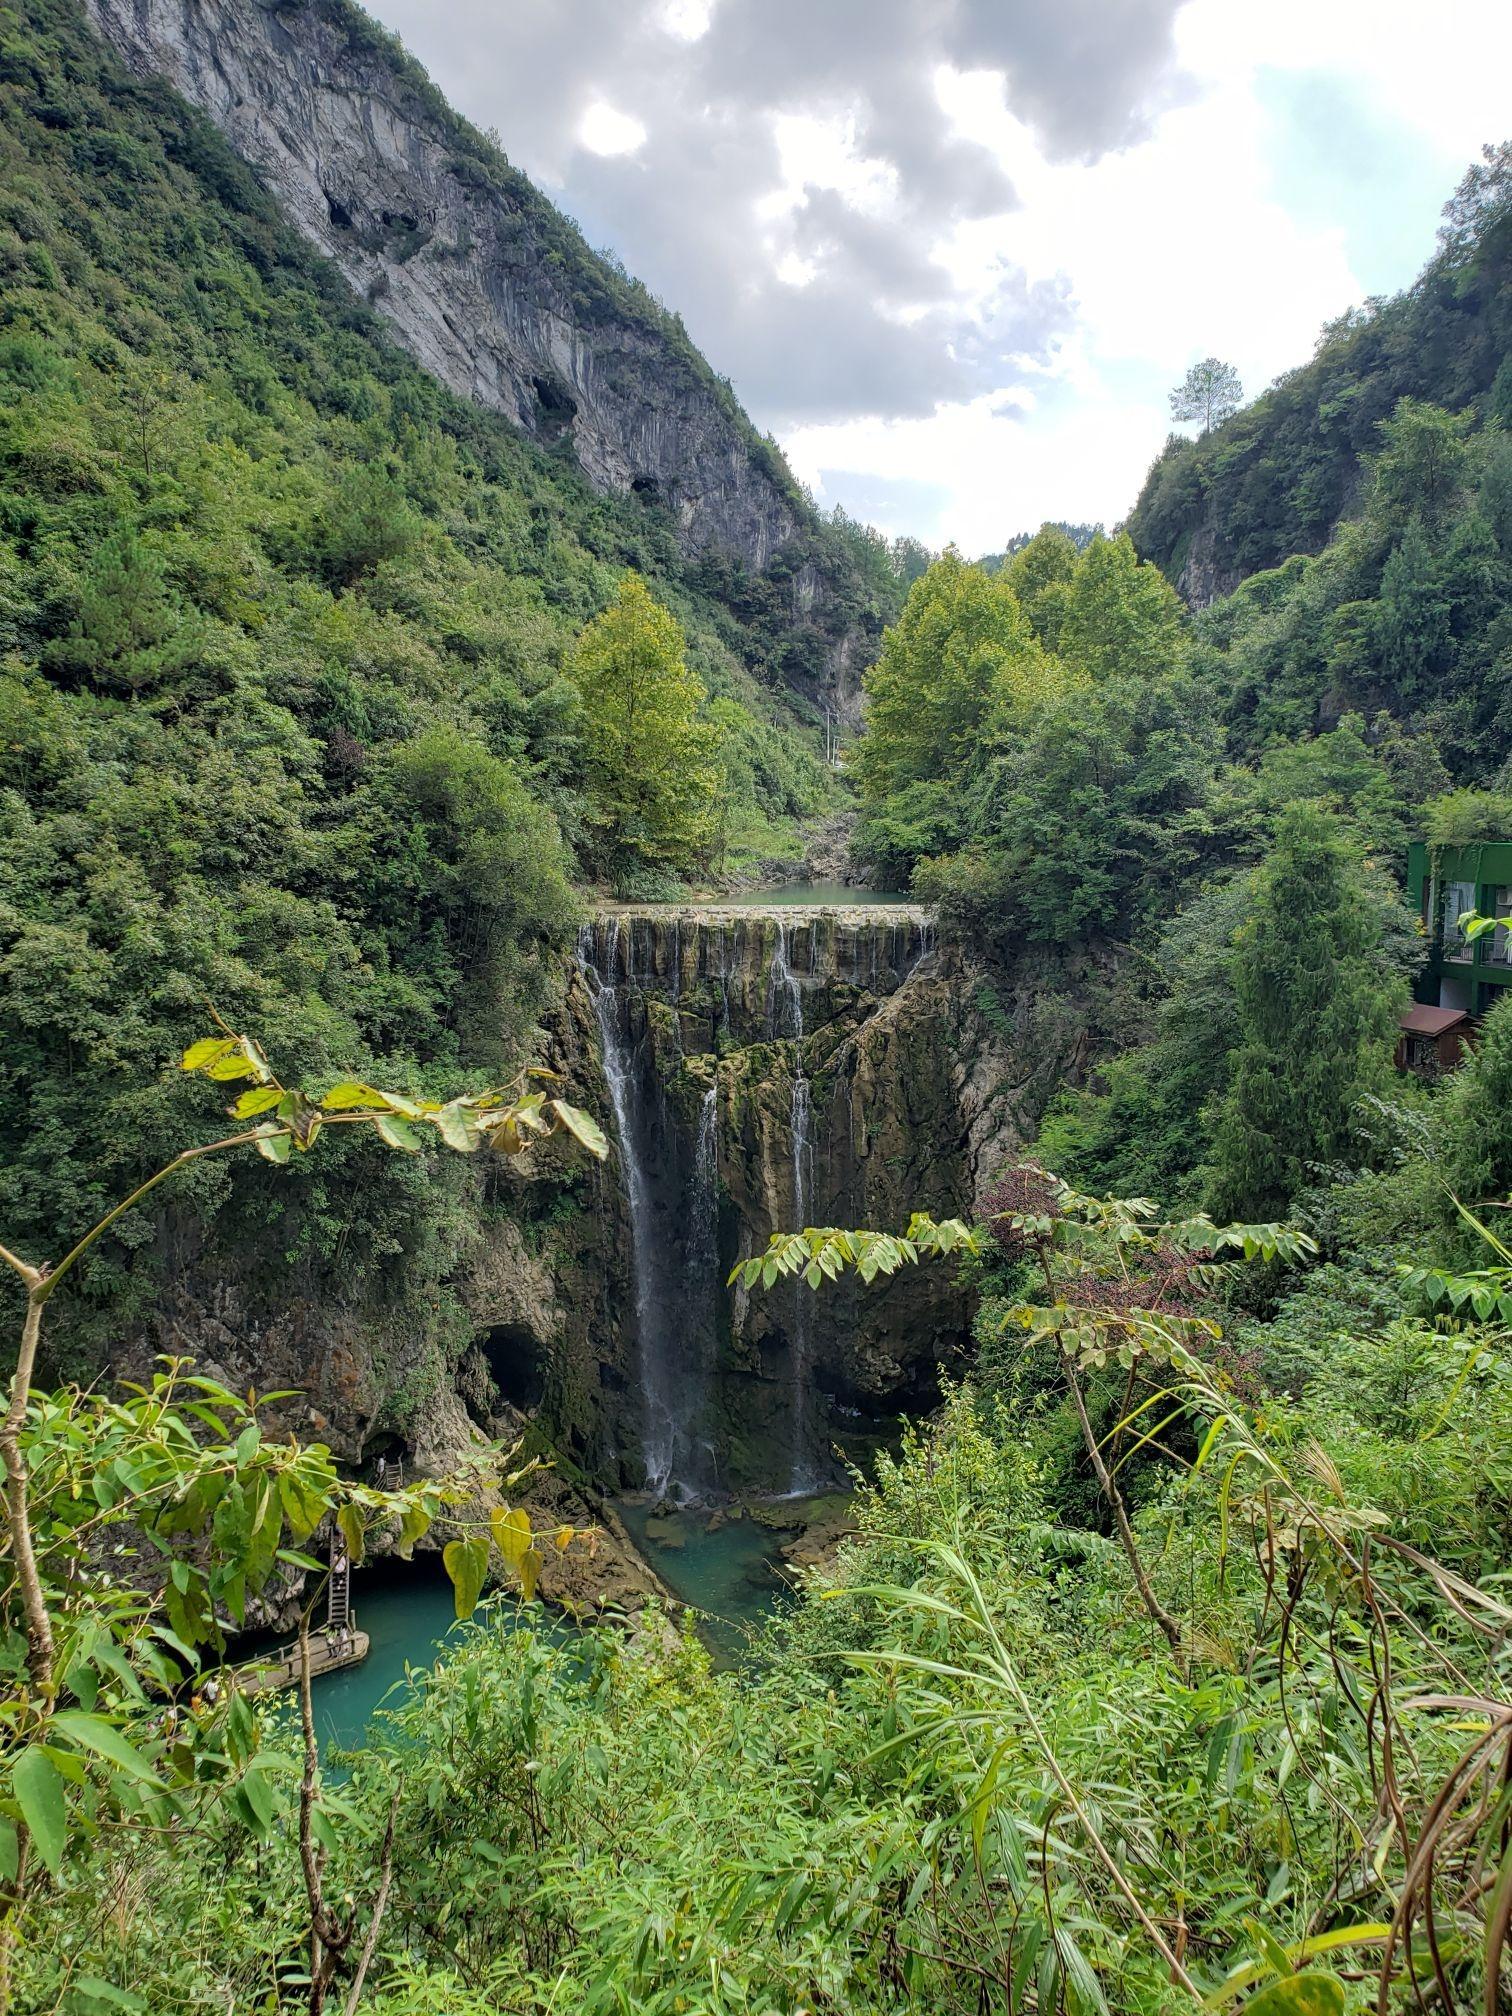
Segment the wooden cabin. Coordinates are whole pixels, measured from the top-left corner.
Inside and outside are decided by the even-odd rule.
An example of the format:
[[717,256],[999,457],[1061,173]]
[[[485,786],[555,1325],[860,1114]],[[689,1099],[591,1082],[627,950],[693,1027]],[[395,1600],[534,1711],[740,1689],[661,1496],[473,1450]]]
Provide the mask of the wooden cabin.
[[1473,1041],[1474,1024],[1469,1014],[1461,1009],[1415,1003],[1401,1016],[1395,1060],[1398,1069],[1430,1077],[1456,1068]]

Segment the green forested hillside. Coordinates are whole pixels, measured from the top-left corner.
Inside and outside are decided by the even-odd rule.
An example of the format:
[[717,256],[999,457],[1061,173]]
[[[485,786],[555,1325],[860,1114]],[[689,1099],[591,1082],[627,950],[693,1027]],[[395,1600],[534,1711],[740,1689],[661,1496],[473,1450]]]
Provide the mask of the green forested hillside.
[[1197,441],[1174,436],[1152,469],[1126,525],[1139,551],[1177,580],[1200,544],[1204,572],[1223,583],[1276,566],[1293,554],[1316,552],[1361,498],[1363,463],[1379,446],[1378,428],[1406,397],[1460,412],[1473,407],[1476,423],[1506,425],[1512,416],[1512,143],[1504,143],[1471,169],[1447,209],[1439,250],[1412,289],[1394,298],[1374,301],[1325,327],[1314,360],[1287,373],[1245,410]]
[[[1512,1988],[1512,1241],[1512,988],[1442,1083],[1392,1071],[1392,1038],[1425,938],[1400,896],[1405,845],[1512,836],[1512,512],[1505,273],[1512,204],[1504,154],[1469,182],[1429,277],[1236,423],[1164,460],[1128,538],[1047,526],[988,569],[810,520],[863,632],[889,614],[851,767],[870,861],[938,906],[940,936],[876,1013],[890,1069],[867,1071],[840,1152],[915,1169],[939,1119],[899,997],[909,988],[958,1046],[961,1134],[1007,1111],[967,1222],[785,1230],[741,1244],[728,1287],[793,1331],[751,1374],[805,1402],[807,1295],[836,1295],[845,1322],[907,1265],[959,1269],[972,1335],[928,1338],[967,1370],[861,1484],[734,1672],[715,1672],[688,1617],[543,1617],[544,1569],[613,1552],[575,1496],[536,1498],[533,1464],[466,1426],[464,1380],[416,1390],[478,1327],[447,1299],[493,1200],[472,1151],[559,1128],[605,1157],[594,1121],[538,1091],[455,1099],[508,1073],[548,1001],[590,877],[642,894],[778,854],[840,793],[783,672],[811,675],[828,638],[793,622],[782,580],[680,563],[664,522],[439,391],[299,243],[218,139],[160,89],[127,82],[63,0],[0,15],[0,1267],[21,1340],[0,1442],[0,2016],[369,2011],[379,2016],[1384,2016],[1506,2008]],[[259,1692],[220,1664],[263,1600],[293,1606],[334,1661],[355,1650],[325,1603],[325,1566],[440,1546],[462,1629],[348,1756],[321,1754],[308,1691]],[[365,1458],[451,1409],[462,1429],[363,1471],[212,1366],[222,1293],[259,1389],[267,1301],[309,1330],[350,1292],[373,1370],[394,1333],[415,1346],[377,1401]],[[796,1210],[817,1195],[819,1085],[848,1037],[803,1029],[789,933],[761,927],[769,1036],[725,1068]],[[216,1310],[143,1385],[66,1379],[194,1262]],[[663,1185],[637,1228],[601,1211],[591,1321],[654,1255],[669,1271],[686,1192]],[[1199,507],[1244,585],[1194,618],[1170,581]],[[521,1208],[498,1265],[548,1306],[565,1265]],[[130,1213],[128,1191],[187,1142],[206,1152],[229,1091],[247,1128]],[[699,1126],[698,1237],[735,1202]],[[721,1306],[716,1236],[667,1299]],[[625,1043],[681,1038],[625,986]],[[721,1501],[701,1539],[793,1515]],[[210,1008],[267,1037],[283,1082],[246,1038],[208,1035]],[[111,1235],[43,1266],[122,1198]],[[587,1378],[632,1380],[591,1335]],[[1023,1090],[1037,1072],[1068,1081],[1043,1113]],[[568,1169],[540,1208],[580,1219]],[[503,1351],[557,1337],[554,1305]]]
[[[68,0],[42,0],[0,21],[0,845],[0,1207],[18,1237],[55,1239],[175,1137],[173,1088],[131,1089],[137,1066],[156,1070],[213,1002],[237,1025],[272,1029],[298,1069],[389,1069],[406,1079],[499,1069],[543,1005],[547,965],[575,918],[574,882],[606,868],[572,663],[577,637],[634,567],[681,622],[720,780],[721,820],[696,866],[705,874],[771,855],[798,858],[797,822],[825,807],[832,784],[782,679],[812,672],[832,639],[791,619],[780,582],[688,575],[664,519],[638,501],[596,497],[568,453],[546,454],[437,387],[297,239],[226,144],[163,87],[129,81]],[[289,1250],[314,1258],[340,1235],[368,1254],[420,1254],[447,1214],[429,1187],[387,1174],[343,1233],[315,1185],[279,1210]],[[895,590],[886,551],[851,528],[810,521],[851,621],[876,627]],[[102,1299],[122,1286],[118,1267],[94,1275]]]
[[[1399,900],[1409,839],[1474,842],[1512,832],[1512,449],[1501,406],[1510,375],[1507,271],[1512,195],[1505,148],[1469,177],[1451,208],[1452,230],[1423,283],[1235,421],[1169,451],[1169,471],[1200,474],[1206,503],[1261,536],[1267,522],[1242,473],[1269,457],[1268,486],[1292,453],[1329,460],[1329,424],[1312,409],[1326,380],[1337,412],[1370,416],[1350,438],[1349,514],[1315,555],[1298,520],[1270,527],[1288,557],[1193,616],[1129,535],[1076,545],[1049,525],[993,574],[948,555],[917,583],[870,676],[870,733],[858,756],[862,841],[897,879],[909,877],[990,961],[984,1011],[1016,1045],[1047,1028],[1090,1079],[1058,1100],[1041,1144],[1050,1166],[1102,1185],[1215,1199],[1224,1210],[1281,1211],[1333,1171],[1406,1152],[1367,1102],[1382,1095],[1387,1036],[1426,948]],[[1158,469],[1130,525],[1148,545],[1164,478]],[[1394,356],[1450,404],[1408,395]],[[1264,1088],[1293,1078],[1295,1099]],[[1269,956],[1263,912],[1275,905]]]

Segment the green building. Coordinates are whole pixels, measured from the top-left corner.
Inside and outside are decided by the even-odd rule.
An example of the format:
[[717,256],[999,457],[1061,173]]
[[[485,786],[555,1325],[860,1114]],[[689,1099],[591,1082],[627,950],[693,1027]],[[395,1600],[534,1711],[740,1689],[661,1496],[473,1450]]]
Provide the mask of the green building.
[[[1416,990],[1420,1002],[1477,1016],[1484,1014],[1503,987],[1512,986],[1512,845],[1512,841],[1436,848],[1417,841],[1409,847],[1408,892],[1430,938],[1431,952]],[[1458,918],[1469,911],[1509,920],[1506,924],[1470,943],[1459,929]]]

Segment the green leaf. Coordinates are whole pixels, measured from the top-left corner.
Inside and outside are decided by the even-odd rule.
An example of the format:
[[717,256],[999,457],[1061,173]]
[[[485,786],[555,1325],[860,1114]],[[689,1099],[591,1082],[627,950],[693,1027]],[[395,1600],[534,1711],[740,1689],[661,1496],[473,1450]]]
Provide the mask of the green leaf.
[[594,1156],[601,1160],[606,1159],[609,1152],[609,1144],[606,1136],[598,1124],[589,1114],[560,1099],[553,1099],[550,1103],[550,1110],[560,1125]]
[[233,1117],[240,1118],[251,1117],[269,1110],[278,1104],[281,1096],[277,1088],[265,1086],[250,1089],[239,1096],[230,1110]]
[[529,1515],[522,1507],[511,1511],[497,1507],[490,1515],[490,1527],[493,1540],[506,1564],[512,1569],[517,1569],[532,1544],[532,1535]]
[[414,1545],[428,1531],[432,1521],[432,1515],[419,1503],[408,1506],[402,1516],[395,1550],[402,1560],[410,1560]]
[[430,1118],[446,1145],[459,1152],[472,1153],[479,1147],[481,1138],[464,1107],[456,1101],[444,1106]]
[[94,1976],[76,1976],[70,1988],[70,2003],[81,2001],[98,2003],[135,2012],[148,2011],[149,2005],[140,1995]]
[[152,1785],[157,1785],[161,1782],[149,1764],[115,1726],[99,1717],[75,1711],[60,1711],[53,1719],[52,1728],[126,1773]]
[[336,1514],[336,1520],[342,1534],[346,1541],[351,1561],[355,1565],[363,1561],[365,1550],[365,1526],[360,1508],[353,1503],[342,1504]]
[[289,1161],[292,1143],[288,1131],[271,1131],[258,1137],[254,1144],[258,1153],[271,1162],[281,1165]]
[[460,1620],[469,1617],[475,1607],[485,1580],[489,1554],[488,1537],[479,1535],[463,1540],[453,1540],[443,1549],[443,1564],[453,1584],[456,1617]]
[[372,1087],[359,1081],[343,1081],[327,1092],[319,1102],[322,1109],[329,1112],[371,1107],[383,1107],[386,1103],[384,1095]]
[[185,1050],[181,1058],[180,1068],[187,1072],[198,1072],[229,1054],[235,1046],[235,1038],[205,1038],[198,1041]]
[[247,1077],[256,1078],[261,1075],[258,1066],[238,1050],[233,1049],[232,1053],[221,1058],[207,1067],[206,1074],[215,1082],[233,1082]]
[[1345,1995],[1342,1983],[1334,1976],[1315,1970],[1287,1976],[1274,1982],[1245,2005],[1246,2016],[1344,2016]]
[[271,1825],[277,1809],[276,1797],[273,1789],[255,1763],[244,1774],[237,1788],[244,1803],[244,1816],[254,1831],[264,1835]]
[[376,1120],[376,1130],[382,1140],[391,1147],[406,1152],[417,1152],[423,1147],[423,1140],[420,1130],[409,1120],[396,1115],[385,1113]]
[[63,1781],[51,1762],[39,1748],[33,1747],[24,1751],[15,1764],[12,1775],[12,1789],[41,1860],[53,1876],[58,1874],[66,1838],[66,1807]]

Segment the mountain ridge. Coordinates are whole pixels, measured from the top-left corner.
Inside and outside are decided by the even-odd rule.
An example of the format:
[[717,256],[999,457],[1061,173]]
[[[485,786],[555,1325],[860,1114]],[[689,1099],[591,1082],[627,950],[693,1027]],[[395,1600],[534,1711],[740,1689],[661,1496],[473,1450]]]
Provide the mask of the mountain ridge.
[[496,412],[545,447],[571,453],[595,489],[638,498],[670,528],[684,557],[772,579],[793,619],[832,631],[819,680],[854,714],[867,640],[857,635],[822,549],[825,528],[770,441],[761,436],[681,326],[645,289],[588,247],[578,231],[493,144],[452,110],[400,43],[346,0],[266,5],[257,0],[85,0],[90,24],[137,77],[157,77],[210,118],[264,182],[295,229],[336,267],[418,361],[452,391]]
[[1438,248],[1410,289],[1347,311],[1325,327],[1312,359],[1277,378],[1255,401],[1196,441],[1174,434],[1153,463],[1125,525],[1142,558],[1155,560],[1193,608],[1205,607],[1295,554],[1318,554],[1359,502],[1365,462],[1380,446],[1380,428],[1405,396],[1457,411],[1475,407],[1480,420],[1512,421],[1512,147],[1486,148],[1446,207]]

